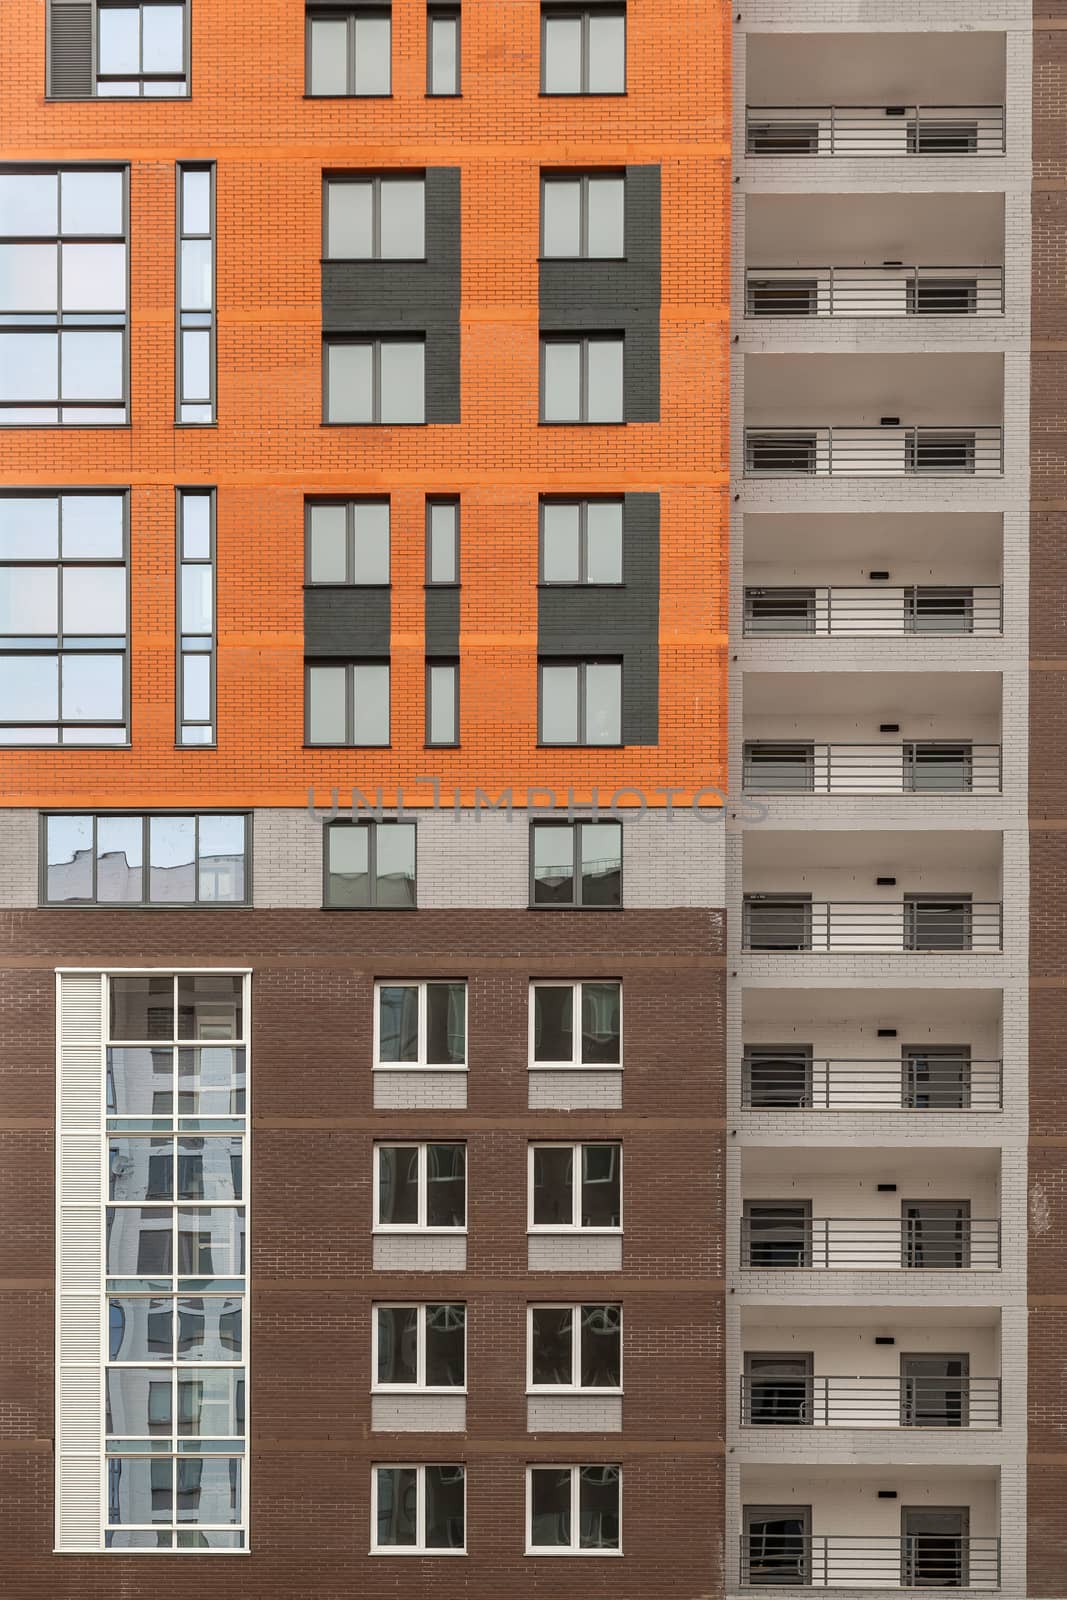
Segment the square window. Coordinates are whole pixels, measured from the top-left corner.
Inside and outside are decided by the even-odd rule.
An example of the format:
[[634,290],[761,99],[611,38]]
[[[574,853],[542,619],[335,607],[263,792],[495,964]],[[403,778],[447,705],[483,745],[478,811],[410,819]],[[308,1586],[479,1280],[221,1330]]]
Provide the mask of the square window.
[[385,747],[390,743],[390,667],[387,661],[308,663],[306,671],[307,701],[307,742],[312,745],[334,745]]
[[569,1232],[574,1231],[618,1232],[622,1226],[622,1201],[621,1182],[622,1146],[616,1143],[592,1144],[536,1144],[529,1147],[529,1227],[531,1231]]
[[623,500],[597,500],[573,501],[542,500],[541,509],[540,581],[546,584],[620,585],[623,581]]
[[622,666],[620,662],[588,661],[570,662],[542,661],[539,665],[539,691],[540,713],[539,742],[543,744],[589,746],[620,745],[622,741]]
[[466,1380],[466,1307],[462,1304],[413,1304],[409,1305],[377,1305],[373,1311],[373,1390],[386,1392],[439,1391],[464,1391]]
[[527,1383],[530,1390],[554,1393],[587,1391],[622,1392],[622,1308],[616,1304],[561,1305],[534,1305],[529,1308],[528,1344],[529,1358]]
[[622,847],[622,829],[619,823],[576,823],[533,822],[531,826],[531,904],[535,906],[580,906],[621,907]]
[[[100,97],[185,97],[188,92],[186,53],[187,12],[184,0],[144,0],[140,3],[111,3],[107,0],[95,0],[96,26],[96,94]],[[57,54],[53,56],[53,72],[60,64]]]
[[388,500],[353,500],[345,502],[307,501],[307,559],[306,582],[310,584],[384,586],[390,583],[390,504]]
[[527,1468],[527,1549],[530,1554],[552,1554],[621,1555],[621,1502],[622,1470],[616,1465],[574,1466],[538,1466]]
[[326,421],[330,423],[368,424],[413,424],[425,422],[425,341],[421,339],[386,339],[352,340],[326,340],[324,348],[326,367]]
[[429,1143],[425,1144],[376,1144],[375,1149],[375,1204],[374,1227],[377,1232],[433,1231],[466,1232],[466,1146],[460,1143]]
[[326,258],[355,260],[388,259],[420,260],[425,258],[425,179],[423,174],[394,173],[360,178],[336,176],[326,179]]
[[387,96],[391,91],[391,17],[388,8],[362,8],[355,6],[349,11],[316,12],[312,6],[307,10],[307,94],[311,96]]
[[625,256],[624,213],[625,178],[622,174],[593,173],[589,174],[550,174],[542,178],[542,255],[547,258],[621,258]]
[[450,981],[427,981],[423,982],[380,982],[376,988],[376,1066],[394,1068],[461,1067],[466,1064],[466,983]]
[[620,423],[624,421],[624,341],[622,335],[606,334],[593,336],[547,336],[542,338],[541,419],[543,423]]
[[589,980],[573,983],[550,981],[533,983],[531,990],[531,1020],[530,1067],[619,1068],[622,1063],[621,1014],[621,984],[616,981]]
[[372,1469],[372,1552],[376,1554],[408,1554],[463,1553],[465,1549],[465,1468],[460,1465],[436,1465],[377,1466]]
[[542,92],[549,95],[594,94],[623,94],[626,89],[626,14],[624,5],[558,5],[553,3],[542,6]]
[[325,907],[347,909],[414,909],[416,902],[416,843],[414,823],[369,822],[365,823],[331,823],[325,830]]

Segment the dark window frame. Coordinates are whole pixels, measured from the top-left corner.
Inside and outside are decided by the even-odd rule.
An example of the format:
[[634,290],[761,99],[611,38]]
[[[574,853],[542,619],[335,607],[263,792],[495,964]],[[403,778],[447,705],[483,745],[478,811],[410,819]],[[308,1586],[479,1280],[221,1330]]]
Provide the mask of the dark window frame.
[[[426,657],[425,666],[425,744],[427,748],[458,748],[461,742],[460,705],[460,660],[457,656]],[[432,714],[433,710],[432,683],[432,670],[436,668],[450,668],[453,673],[453,719],[454,737],[449,740],[437,740],[432,737]]]
[[[361,821],[335,820],[323,827],[323,889],[322,908],[326,910],[408,912],[418,909],[418,830],[416,821],[401,821],[397,819],[370,819]],[[368,831],[367,872],[370,899],[367,905],[344,905],[330,900],[330,838],[332,830],[341,828],[360,828]],[[411,827],[414,850],[414,874],[412,882],[413,900],[410,906],[378,904],[377,895],[378,876],[377,869],[377,828],[394,826]]]
[[[460,588],[462,579],[461,558],[461,497],[457,496],[427,496],[425,503],[425,588]],[[455,577],[451,579],[435,579],[432,574],[432,517],[434,508],[452,507],[454,514]]]
[[[334,427],[421,427],[427,425],[426,407],[426,383],[428,340],[425,332],[400,333],[352,334],[326,334],[323,338],[322,385],[322,413],[324,425]],[[382,345],[406,344],[419,346],[423,353],[423,415],[420,419],[398,420],[383,420],[381,414],[382,385],[381,380],[381,363]],[[372,369],[371,418],[363,420],[337,419],[330,416],[330,387],[329,354],[332,349],[341,346],[368,346],[372,352]]]
[[[539,92],[541,96],[555,98],[573,98],[578,96],[609,97],[625,96],[628,92],[629,20],[626,0],[605,0],[605,4],[594,0],[584,4],[558,4],[551,0],[541,0]],[[611,90],[590,90],[588,86],[590,62],[589,22],[592,15],[613,15],[622,17],[624,28],[623,79],[622,88]],[[581,24],[580,66],[581,86],[578,90],[552,90],[546,85],[547,49],[547,22],[551,19],[578,19]]]
[[[583,588],[616,589],[625,588],[627,579],[625,495],[591,495],[576,497],[544,495],[540,497],[538,512],[538,584],[547,588]],[[616,505],[620,508],[621,536],[620,560],[621,578],[614,582],[591,581],[588,576],[588,509],[591,504]],[[574,580],[550,579],[545,576],[544,554],[545,536],[545,509],[552,506],[577,506],[579,520],[578,535],[579,577]]]
[[[570,657],[538,656],[537,708],[537,744],[539,748],[560,749],[590,749],[595,750],[624,749],[626,744],[623,726],[625,714],[625,662],[623,656]],[[544,737],[543,724],[543,672],[546,667],[573,667],[577,669],[577,739],[564,741],[549,740]],[[618,666],[619,698],[619,740],[615,742],[591,742],[584,736],[588,732],[587,669],[591,666]]]
[[[44,909],[76,910],[87,909],[172,911],[177,910],[217,910],[250,909],[253,904],[253,814],[251,810],[221,808],[209,811],[197,811],[190,808],[171,810],[157,808],[149,811],[118,810],[97,812],[53,809],[39,813],[38,905]],[[215,900],[199,898],[200,855],[200,819],[206,816],[241,817],[244,821],[244,897],[240,900]],[[150,828],[153,819],[190,817],[195,821],[193,869],[198,898],[191,901],[164,901],[147,898],[151,885]],[[48,897],[48,823],[50,818],[89,817],[92,821],[92,899],[52,901]],[[142,899],[138,901],[102,901],[97,898],[98,852],[98,824],[101,820],[140,819],[142,826]]]
[[[357,0],[350,6],[331,8],[315,5],[313,1],[305,6],[305,59],[304,92],[305,98],[323,99],[374,98],[390,98],[393,93],[393,46],[392,5],[377,5],[359,4]],[[347,22],[346,77],[347,87],[345,93],[315,91],[312,86],[312,26],[315,21],[343,21]],[[356,60],[356,23],[359,18],[388,19],[390,27],[389,56],[389,87],[368,93],[355,91]]]
[[[387,656],[373,657],[329,657],[307,656],[304,662],[304,743],[306,748],[319,749],[352,749],[385,750],[391,748],[393,735],[391,659]],[[354,683],[354,668],[365,667],[385,667],[388,674],[387,700],[388,737],[383,743],[366,744],[355,740],[355,721],[356,701]],[[345,739],[338,741],[313,740],[311,728],[311,671],[321,667],[343,668],[345,672]]]
[[[619,849],[619,896],[617,904],[585,903],[582,898],[583,863],[581,849],[581,827],[591,824],[605,825],[594,818],[579,819],[573,822],[545,818],[529,822],[529,909],[541,911],[565,910],[614,911],[624,909],[624,857],[623,844],[624,834],[622,824],[614,820],[608,824],[618,827]],[[574,898],[567,903],[539,901],[535,898],[535,829],[548,827],[570,829],[572,837],[572,882]]]
[[[304,500],[304,588],[314,590],[348,588],[388,591],[392,586],[392,516],[391,495],[307,495]],[[389,578],[384,582],[371,583],[358,581],[355,575],[355,536],[356,508],[361,505],[384,505],[388,513],[388,552]],[[312,577],[311,540],[313,509],[325,506],[343,507],[346,512],[346,577],[342,580],[316,580]]]
[[[539,425],[553,427],[617,427],[626,425],[626,385],[625,362],[626,339],[624,330],[598,330],[594,332],[570,333],[554,330],[541,332],[539,354]],[[589,346],[594,343],[619,345],[622,355],[621,417],[612,419],[589,418]],[[547,350],[550,345],[576,345],[579,350],[579,368],[578,417],[571,419],[550,418],[546,414],[547,387],[546,382]]]
[[[217,257],[216,162],[179,162],[175,167],[176,244],[175,277],[175,343],[175,425],[179,427],[210,427],[218,424],[217,321]],[[211,247],[211,309],[186,310],[182,305],[182,247],[185,240],[209,240]],[[186,399],[184,395],[185,375],[183,334],[207,329],[209,337],[208,369],[209,387],[207,399]],[[207,233],[186,231],[184,223],[183,177],[188,172],[207,172],[209,181],[209,229]],[[210,410],[210,417],[203,419],[182,417],[184,407],[202,407]]]
[[[426,64],[426,95],[430,98],[452,99],[462,97],[462,17],[460,4],[436,4],[431,1],[427,7]],[[433,79],[433,29],[436,21],[454,21],[456,44],[455,50],[456,60],[455,88],[451,90],[435,89]]]
[[[107,100],[122,103],[135,103],[147,100],[186,100],[192,97],[192,0],[164,0],[169,4],[181,4],[183,11],[183,69],[181,73],[157,73],[105,74],[103,81],[129,82],[180,83],[185,87],[183,93],[147,95],[143,94],[99,95],[100,76],[98,69],[99,43],[99,12],[106,9],[136,9],[140,11],[153,0],[117,0],[110,5],[104,0],[83,0],[90,8],[90,70],[91,88],[88,95],[71,96],[57,93],[52,85],[52,34],[54,11],[67,8],[60,0],[48,0],[46,11],[46,55],[45,100],[63,103],[78,100]],[[140,25],[143,34],[143,17]]]
[[[606,167],[572,171],[557,169],[544,169],[540,174],[539,256],[542,261],[556,261],[587,260],[596,262],[623,261],[627,259],[626,242],[626,169]],[[589,180],[611,178],[621,180],[623,187],[623,250],[618,256],[591,255],[588,250],[589,234]],[[575,255],[549,254],[545,247],[545,191],[550,184],[578,183],[579,187],[579,252]]]
[[[332,170],[323,172],[322,233],[323,260],[360,265],[364,264],[425,262],[428,258],[426,247],[426,169],[422,167],[365,171],[346,171]],[[383,181],[420,184],[423,192],[423,221],[424,243],[423,253],[418,256],[385,256],[381,254],[381,185]],[[372,249],[370,255],[364,256],[335,255],[331,253],[329,239],[329,190],[331,185],[369,186],[371,190],[371,205]]]
[[[175,633],[176,655],[175,706],[175,743],[177,748],[208,749],[217,747],[217,667],[218,645],[217,600],[217,489],[213,486],[185,485],[175,489],[176,531],[176,564]],[[182,628],[182,572],[185,565],[209,566],[211,574],[212,608],[212,634],[190,634]],[[183,665],[186,655],[209,656],[209,720],[192,719],[184,715],[184,678]],[[183,516],[186,497],[207,499],[209,504],[209,555],[205,558],[190,558],[183,555]],[[182,730],[189,727],[208,727],[211,737],[205,741],[185,741]],[[187,650],[182,642],[187,637],[211,638],[210,650]]]

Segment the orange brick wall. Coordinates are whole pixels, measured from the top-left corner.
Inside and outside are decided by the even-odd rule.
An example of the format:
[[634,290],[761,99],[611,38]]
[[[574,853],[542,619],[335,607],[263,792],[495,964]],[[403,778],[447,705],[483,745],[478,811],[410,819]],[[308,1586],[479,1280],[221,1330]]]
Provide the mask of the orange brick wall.
[[[0,430],[0,482],[6,485],[112,484],[132,487],[132,749],[4,752],[0,757],[0,804],[92,806],[302,804],[309,786],[374,789],[430,772],[463,791],[546,785],[581,796],[589,787],[725,784],[728,378],[728,12],[713,0],[629,0],[626,98],[540,98],[538,0],[468,0],[463,9],[463,96],[456,101],[426,99],[424,0],[393,0],[393,97],[319,102],[304,99],[304,8],[300,0],[192,0],[192,98],[186,103],[45,102],[45,0],[2,0],[0,142],[6,161],[128,160],[131,164],[131,429]],[[321,428],[321,171],[346,167],[454,165],[462,167],[462,423],[420,428]],[[664,181],[661,423],[557,429],[538,428],[538,168],[660,162]],[[661,494],[661,743],[617,752],[536,749],[537,503],[539,492],[657,490]],[[303,749],[303,495],[348,492],[392,496],[393,748],[342,752]],[[208,430],[174,428],[174,162],[184,159],[217,161],[219,427]],[[174,749],[174,485],[198,483],[218,486],[218,750]],[[462,748],[423,750],[423,497],[429,493],[462,495]]]

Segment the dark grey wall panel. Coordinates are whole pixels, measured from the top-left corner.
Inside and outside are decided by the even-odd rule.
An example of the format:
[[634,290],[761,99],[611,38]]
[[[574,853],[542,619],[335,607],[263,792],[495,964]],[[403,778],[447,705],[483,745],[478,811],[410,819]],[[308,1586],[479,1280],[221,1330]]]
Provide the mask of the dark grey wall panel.
[[654,745],[658,743],[660,546],[658,493],[632,493],[624,495],[623,586],[606,588],[591,586],[543,586],[539,587],[538,654],[544,657],[621,657],[623,664],[622,741],[628,745]]
[[459,620],[459,602],[460,592],[458,587],[428,587],[425,596],[425,655],[447,657],[458,656],[460,631]]
[[391,591],[387,588],[338,587],[307,587],[304,592],[304,647],[306,656],[336,656],[350,658],[389,656],[391,636]]
[[659,166],[631,166],[626,168],[625,225],[625,260],[542,260],[540,264],[540,324],[542,332],[624,331],[624,417],[626,421],[658,421],[660,408],[661,182]]
[[460,168],[430,168],[426,170],[426,257],[425,261],[323,261],[322,267],[322,316],[324,333],[424,333],[426,337],[426,421],[457,424],[460,419],[460,333],[459,324],[461,283]]

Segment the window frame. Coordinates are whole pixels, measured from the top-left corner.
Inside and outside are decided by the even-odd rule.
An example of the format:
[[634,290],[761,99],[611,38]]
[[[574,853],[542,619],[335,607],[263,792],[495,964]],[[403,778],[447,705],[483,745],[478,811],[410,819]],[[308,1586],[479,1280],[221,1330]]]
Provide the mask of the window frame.
[[[467,978],[455,978],[397,979],[376,979],[374,985],[373,1047],[373,1071],[404,1072],[416,1071],[465,1073],[469,1071],[469,1038],[468,1015],[469,987]],[[462,1063],[428,1063],[427,1058],[428,1010],[428,986],[431,982],[449,985],[462,985],[464,992],[464,1026],[465,1058]],[[381,1020],[380,993],[384,988],[405,987],[417,988],[419,995],[418,1032],[419,1058],[413,1062],[383,1061],[380,1054],[381,1040]]]
[[[304,496],[304,587],[311,590],[348,588],[382,591],[388,591],[392,586],[392,514],[391,495]],[[385,506],[389,523],[387,536],[389,577],[383,582],[370,583],[358,581],[355,574],[356,515],[358,506]],[[346,515],[345,540],[346,577],[342,580],[315,580],[312,575],[312,528],[313,512],[317,507],[344,507]]]
[[[425,588],[460,588],[462,579],[461,558],[461,500],[458,496],[427,496],[425,503]],[[432,575],[432,520],[433,510],[446,507],[452,508],[454,513],[454,530],[453,534],[455,554],[455,577],[450,579],[435,579]]]
[[[372,1190],[372,1234],[379,1237],[467,1237],[469,1230],[469,1199],[468,1190],[469,1164],[467,1158],[468,1142],[465,1136],[448,1139],[375,1139],[373,1147]],[[429,1192],[428,1148],[445,1145],[460,1146],[464,1152],[464,1220],[461,1226],[429,1225],[427,1221]],[[381,1222],[379,1215],[380,1187],[380,1154],[384,1148],[418,1150],[418,1221],[409,1224]]]
[[[623,1470],[620,1462],[539,1462],[526,1464],[525,1555],[530,1556],[597,1558],[616,1558],[623,1555]],[[613,1467],[617,1474],[617,1483],[619,1542],[616,1548],[580,1548],[581,1509],[580,1498],[581,1473],[584,1467]],[[532,1475],[535,1470],[571,1473],[571,1495],[570,1516],[572,1541],[569,1546],[536,1546],[532,1540],[533,1501],[532,1486]]]
[[[392,5],[361,4],[357,0],[350,6],[316,6],[313,0],[309,0],[305,7],[305,54],[304,99],[338,100],[352,98],[391,98],[393,94],[393,28]],[[345,20],[347,24],[346,57],[346,82],[348,86],[344,93],[315,91],[312,86],[312,24],[317,21],[334,21]],[[368,93],[355,91],[356,63],[356,21],[361,17],[388,19],[390,32],[389,47],[389,87]]]
[[[608,656],[604,657],[538,656],[537,708],[537,745],[541,748],[606,750],[626,748],[626,741],[622,724],[625,712],[625,663],[623,657]],[[550,740],[545,737],[543,721],[544,711],[543,675],[545,668],[575,668],[577,672],[577,700],[576,709],[577,737],[573,740]],[[589,717],[588,696],[588,669],[590,667],[618,667],[619,703],[619,739],[615,741],[589,741],[587,737]]]
[[[322,910],[357,912],[373,911],[408,912],[418,909],[418,830],[415,821],[395,819],[369,820],[333,820],[323,827],[323,891]],[[331,830],[337,828],[360,828],[368,830],[368,879],[372,898],[366,906],[354,906],[332,903],[329,899],[329,885],[331,876],[329,843]],[[415,871],[413,882],[413,902],[411,906],[379,905],[377,899],[377,830],[379,826],[403,826],[412,828]]]
[[[425,669],[425,747],[436,749],[457,749],[461,742],[460,711],[460,659],[454,656],[442,657],[426,657]],[[454,737],[448,740],[439,740],[432,737],[433,698],[432,689],[432,674],[434,669],[450,669],[453,674],[453,687],[452,692]]]
[[[428,259],[426,235],[426,169],[421,167],[364,171],[327,170],[323,172],[322,235],[322,261],[358,265],[397,263],[425,263]],[[421,186],[423,201],[423,253],[417,256],[387,256],[381,254],[382,210],[381,187],[383,180],[387,182],[417,184]],[[331,253],[329,235],[329,191],[331,185],[348,186],[367,185],[371,190],[371,208],[372,250],[368,256],[335,255]]]
[[[175,169],[175,229],[176,247],[175,272],[175,427],[207,428],[218,425],[217,291],[217,231],[216,162],[176,162]],[[211,309],[190,310],[183,307],[182,247],[185,241],[207,240],[211,247]],[[185,366],[183,334],[204,330],[208,331],[208,396],[206,400],[188,400],[184,398]],[[184,226],[183,178],[187,172],[206,172],[209,180],[209,230],[206,234],[187,232]],[[199,405],[210,410],[210,418],[200,420],[182,417],[182,409]]]
[[[573,333],[541,330],[540,335],[539,386],[539,425],[551,427],[619,427],[626,426],[625,331],[599,330],[592,332]],[[602,419],[589,417],[589,347],[593,343],[618,345],[622,354],[622,388],[620,396],[622,414],[618,418]],[[579,348],[579,370],[578,417],[569,419],[550,418],[546,414],[547,384],[547,351],[550,345],[571,345]]]
[[[312,655],[304,659],[304,695],[305,699],[304,746],[310,749],[341,749],[386,750],[392,747],[393,722],[392,713],[392,681],[391,658],[387,656],[350,658],[344,657],[322,657]],[[324,667],[343,668],[345,672],[345,736],[343,740],[325,741],[312,739],[311,725],[311,674],[313,670]],[[388,727],[388,737],[384,742],[371,744],[355,741],[356,698],[355,693],[355,669],[360,667],[384,667],[388,675],[386,704]]]
[[[539,93],[542,97],[559,98],[571,98],[590,96],[619,97],[628,93],[629,18],[625,0],[612,3],[556,4],[551,0],[542,0],[541,8]],[[622,16],[624,29],[623,82],[621,89],[609,90],[590,90],[588,86],[590,62],[589,22],[593,14]],[[547,54],[547,22],[550,18],[579,20],[581,24],[580,65],[581,88],[575,90],[554,90],[547,87],[546,80]]]
[[[605,167],[575,171],[564,169],[542,169],[540,176],[540,213],[539,258],[542,262],[567,262],[579,260],[596,262],[627,261],[626,240],[627,185],[626,180],[626,169]],[[623,187],[623,250],[616,255],[594,255],[589,252],[589,181],[608,178],[620,181]],[[579,250],[577,254],[551,254],[546,250],[545,227],[546,214],[545,197],[548,185],[577,184],[579,188]]]
[[[624,1309],[621,1301],[587,1301],[578,1303],[563,1300],[559,1301],[534,1301],[527,1304],[527,1353],[526,1394],[533,1397],[558,1396],[621,1396],[624,1392]],[[612,1308],[618,1312],[619,1332],[619,1383],[612,1387],[586,1386],[574,1381],[568,1384],[535,1384],[533,1370],[534,1344],[534,1312],[541,1310],[566,1310],[572,1313],[571,1344],[571,1363],[572,1379],[581,1373],[581,1353],[582,1311],[596,1307]]]
[[[426,97],[431,98],[454,99],[462,96],[462,17],[460,4],[436,4],[431,0],[427,7],[426,58]],[[455,88],[451,90],[435,89],[433,81],[433,25],[437,20],[454,22],[456,33],[456,59]]]
[[[466,1396],[468,1392],[468,1330],[467,1303],[463,1301],[437,1300],[374,1300],[372,1304],[371,1375],[371,1393],[395,1396],[416,1395]],[[431,1305],[462,1306],[464,1311],[463,1342],[463,1382],[459,1385],[431,1385],[426,1382],[427,1315]],[[416,1362],[417,1380],[411,1384],[384,1383],[379,1380],[379,1335],[378,1312],[382,1310],[412,1310],[418,1311]]]
[[[538,587],[557,589],[621,589],[627,586],[625,495],[590,495],[578,497],[554,496],[540,496],[538,512]],[[588,576],[588,512],[590,505],[617,505],[620,509],[620,563],[621,577],[614,582],[591,581]],[[578,557],[579,575],[577,579],[553,579],[545,577],[545,509],[553,507],[571,507],[578,508]]]
[[[624,1045],[623,980],[611,978],[563,979],[536,978],[530,980],[529,997],[529,1038],[528,1071],[571,1071],[616,1072],[624,1069]],[[582,1040],[581,1021],[585,983],[615,983],[619,992],[619,1058],[617,1062],[585,1062],[576,1056]],[[572,990],[572,1056],[570,1061],[540,1061],[536,1059],[536,992],[548,988]]]
[[[215,911],[253,908],[252,862],[253,858],[253,811],[223,808],[211,811],[179,810],[126,811],[122,810],[95,812],[65,809],[42,810],[39,814],[38,906],[42,909],[78,910],[88,909],[172,911],[177,910]],[[164,901],[145,898],[151,887],[150,825],[153,819],[192,817],[195,824],[193,870],[198,897],[191,901]],[[213,900],[199,898],[200,868],[200,820],[204,817],[241,817],[244,821],[244,897],[239,900]],[[48,898],[48,825],[50,818],[89,817],[92,821],[92,898],[88,900],[53,901]],[[101,820],[140,819],[142,827],[142,900],[100,900],[97,896],[98,870],[98,824]]]
[[[323,427],[418,427],[427,425],[426,385],[428,340],[425,332],[378,334],[351,334],[329,333],[323,335],[322,388],[322,405]],[[381,414],[382,384],[382,351],[383,345],[416,345],[423,351],[423,417],[416,419],[383,421]],[[335,419],[329,414],[330,396],[330,350],[342,346],[367,346],[372,353],[371,394],[371,418],[364,420]]]
[[[175,692],[175,748],[208,749],[217,748],[217,544],[216,487],[187,485],[175,488],[176,538],[176,574],[175,621],[176,669]],[[212,627],[210,634],[188,633],[182,628],[183,616],[182,578],[184,566],[208,566],[211,575]],[[209,658],[209,721],[184,716],[184,661],[187,655]],[[183,553],[185,501],[187,497],[207,498],[209,506],[209,553],[207,557],[188,558]],[[189,651],[182,644],[185,638],[210,638],[210,650]],[[208,729],[211,738],[201,741],[183,740],[183,730],[191,727]]]
[[[528,1190],[527,1235],[546,1236],[622,1237],[625,1230],[623,1174],[623,1143],[621,1139],[605,1138],[601,1139],[582,1139],[577,1141],[542,1139],[531,1140],[528,1146]],[[581,1222],[582,1193],[584,1184],[582,1153],[586,1147],[608,1146],[616,1152],[615,1164],[618,1175],[620,1223],[615,1227],[583,1226]],[[536,1151],[549,1148],[568,1149],[572,1152],[572,1223],[536,1223],[534,1219],[535,1203],[534,1164]]]
[[[571,823],[562,819],[538,818],[529,820],[529,909],[544,911],[582,910],[589,911],[618,911],[624,909],[624,855],[623,846],[624,834],[622,824],[613,818],[609,824],[619,828],[619,899],[617,905],[587,903],[581,899],[583,872],[581,828],[585,825],[606,825],[598,818],[579,818]],[[566,828],[572,832],[572,879],[574,897],[568,904],[538,901],[535,896],[535,830],[543,827]]]
[[[181,4],[183,12],[183,70],[180,76],[173,73],[152,73],[108,74],[105,81],[180,82],[185,86],[183,94],[133,95],[100,95],[98,91],[100,76],[98,69],[99,43],[99,12],[103,9],[141,9],[149,0],[123,0],[117,5],[102,5],[99,0],[86,0],[91,9],[90,32],[90,68],[91,90],[87,96],[58,95],[52,84],[52,29],[56,0],[49,0],[46,9],[46,68],[45,101],[60,103],[98,99],[128,103],[146,100],[184,100],[192,97],[191,0],[167,0],[171,4]],[[143,18],[138,25],[143,40]]]
[[[371,1465],[371,1537],[369,1554],[373,1556],[436,1557],[465,1557],[467,1553],[467,1475],[466,1462],[437,1462],[419,1463],[408,1461],[376,1462]],[[462,1547],[429,1546],[426,1542],[426,1510],[425,1475],[428,1466],[442,1468],[450,1465],[463,1473],[463,1506],[464,1540]],[[378,1471],[400,1471],[413,1469],[416,1473],[416,1519],[418,1536],[414,1545],[378,1545],[377,1540],[378,1512]]]

